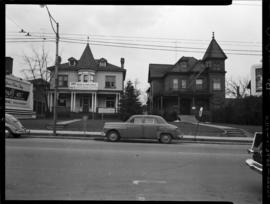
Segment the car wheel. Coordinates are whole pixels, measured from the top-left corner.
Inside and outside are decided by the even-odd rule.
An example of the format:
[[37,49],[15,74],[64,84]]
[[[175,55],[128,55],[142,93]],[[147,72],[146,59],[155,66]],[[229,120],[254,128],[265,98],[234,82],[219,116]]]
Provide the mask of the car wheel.
[[118,141],[120,137],[118,133],[119,132],[114,131],[110,131],[107,133],[107,137],[109,141],[114,142]]
[[172,138],[170,134],[162,134],[160,137],[159,141],[164,144],[168,144],[171,143]]
[[9,128],[5,127],[5,137],[8,138],[13,137],[13,134]]

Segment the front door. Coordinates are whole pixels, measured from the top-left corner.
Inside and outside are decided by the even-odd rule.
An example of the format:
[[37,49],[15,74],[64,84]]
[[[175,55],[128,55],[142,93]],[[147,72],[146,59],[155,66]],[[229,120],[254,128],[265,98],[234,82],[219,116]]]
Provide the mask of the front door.
[[87,96],[83,96],[83,112],[89,112],[89,97]]
[[157,122],[155,118],[147,117],[146,117],[144,121],[144,123],[143,128],[144,138],[149,139],[153,139],[157,138]]
[[132,119],[127,125],[127,132],[126,137],[131,138],[143,138],[143,118],[141,117],[136,117]]
[[189,99],[181,99],[180,102],[180,114],[184,115],[188,115],[190,114],[191,106],[191,100]]

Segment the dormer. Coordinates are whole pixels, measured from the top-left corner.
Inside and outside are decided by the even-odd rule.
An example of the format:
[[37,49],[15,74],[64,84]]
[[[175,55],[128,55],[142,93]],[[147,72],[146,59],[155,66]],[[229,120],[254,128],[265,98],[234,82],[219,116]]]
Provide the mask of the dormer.
[[99,61],[99,67],[106,67],[107,65],[107,60],[105,58],[101,58]]
[[78,62],[74,57],[70,57],[68,60],[69,62],[69,66],[76,66]]

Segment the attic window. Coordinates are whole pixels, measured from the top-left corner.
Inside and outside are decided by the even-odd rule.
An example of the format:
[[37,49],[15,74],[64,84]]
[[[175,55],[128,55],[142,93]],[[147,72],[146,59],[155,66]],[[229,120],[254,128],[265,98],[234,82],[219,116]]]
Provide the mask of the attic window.
[[187,62],[181,62],[181,67],[184,69],[188,68],[187,67]]
[[106,67],[106,61],[100,61],[99,66],[102,67]]

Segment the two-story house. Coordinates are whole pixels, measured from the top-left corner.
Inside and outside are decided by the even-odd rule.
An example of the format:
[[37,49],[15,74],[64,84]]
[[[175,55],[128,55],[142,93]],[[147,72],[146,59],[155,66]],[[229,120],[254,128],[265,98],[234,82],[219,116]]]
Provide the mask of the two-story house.
[[[119,67],[109,63],[105,58],[98,59],[94,59],[88,42],[79,60],[72,57],[69,58],[67,63],[60,64],[58,70],[58,96],[57,100],[58,102],[57,106],[62,107],[61,110],[68,111],[75,113],[104,113],[113,114],[118,112],[120,96],[124,88],[124,82],[126,74],[126,70],[124,68],[124,58],[120,59],[121,66]],[[54,74],[55,66],[50,67],[46,68],[51,71],[51,76],[50,89],[48,97],[50,111],[52,112],[53,108],[54,90],[54,85],[55,81]]]
[[174,64],[149,64],[148,82],[150,83],[150,87],[148,91],[148,99],[150,112],[163,115],[174,112],[184,115],[197,114],[200,107],[204,107],[204,114],[211,118],[211,111],[223,105],[225,100],[225,61],[227,57],[215,39],[213,34],[212,39],[202,59],[197,59],[193,57],[182,57]]

